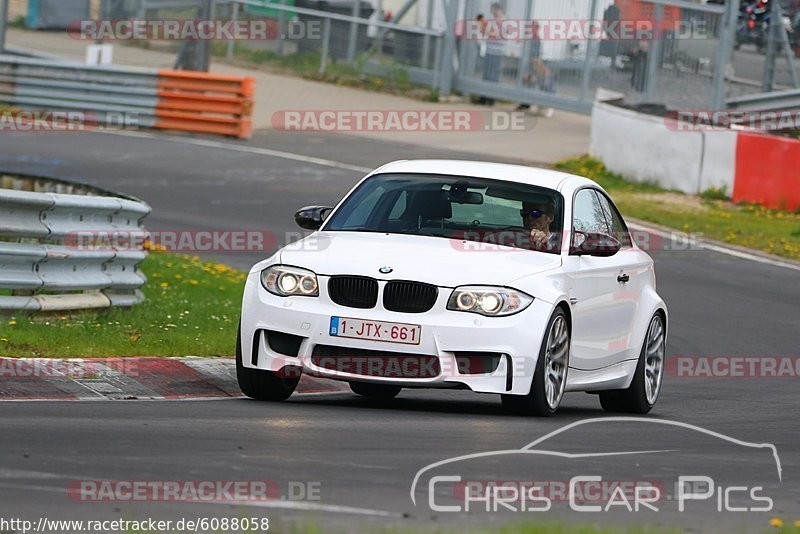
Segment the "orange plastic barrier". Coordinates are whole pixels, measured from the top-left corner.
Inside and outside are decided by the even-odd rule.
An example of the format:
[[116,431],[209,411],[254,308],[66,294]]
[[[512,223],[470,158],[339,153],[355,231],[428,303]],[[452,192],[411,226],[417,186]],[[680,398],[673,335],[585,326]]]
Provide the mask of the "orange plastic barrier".
[[155,127],[157,128],[249,138],[252,133],[252,116],[255,82],[254,78],[220,75],[187,71],[160,70],[158,74],[158,102],[155,113],[156,117]]
[[[641,0],[616,0],[616,4],[620,11],[620,16],[621,20],[632,21],[644,21],[655,22],[655,4],[648,2],[644,2]],[[681,10],[677,7],[663,5],[661,18],[659,29],[663,31],[671,30],[675,30],[681,19]]]
[[800,141],[778,136],[739,132],[736,153],[736,174],[734,183],[733,200],[737,202],[752,202],[776,209],[797,210],[800,206]]

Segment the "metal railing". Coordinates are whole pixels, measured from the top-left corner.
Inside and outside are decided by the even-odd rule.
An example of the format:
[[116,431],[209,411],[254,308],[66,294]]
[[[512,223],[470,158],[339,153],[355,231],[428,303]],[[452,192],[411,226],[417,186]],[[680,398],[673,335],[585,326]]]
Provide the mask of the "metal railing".
[[795,111],[800,110],[800,90],[790,90],[786,91],[775,91],[767,93],[752,94],[727,100],[726,104],[728,108],[733,110],[756,111],[763,111],[784,110]]
[[[41,311],[73,310],[132,306],[143,301],[144,297],[140,289],[147,280],[138,265],[148,256],[143,246],[138,248],[131,246],[120,250],[110,245],[119,242],[130,243],[132,234],[144,234],[143,220],[152,210],[143,202],[126,198],[80,195],[0,189],[0,310]],[[77,236],[102,237],[104,245],[83,245]]]
[[[299,61],[316,61],[319,74],[324,74],[334,65],[347,65],[361,72],[378,76],[401,83],[411,83],[438,88],[445,63],[443,59],[445,31],[377,20],[369,12],[360,10],[361,4],[369,4],[361,0],[354,2],[354,8],[346,13],[302,7],[300,3],[265,2],[258,0],[215,0],[215,9],[211,19],[219,21],[241,21],[269,18],[274,22],[283,36],[292,36],[292,25],[305,24],[307,29],[313,28],[314,34],[299,38],[290,37],[253,41],[227,41],[225,52],[226,59],[231,62],[239,52],[246,56],[265,55],[288,59],[296,56]],[[106,0],[104,11],[111,14],[109,18],[131,18],[151,20],[187,20],[205,17],[206,0],[138,0],[121,4],[118,0]],[[207,42],[185,41],[180,43],[176,68],[202,69],[209,52],[204,49],[212,46]]]
[[[587,37],[512,41],[503,42],[502,51],[487,54],[487,39],[469,40],[456,33],[460,23],[472,21],[481,13],[490,22],[489,0],[431,0],[424,6],[417,2],[417,19],[411,24],[400,24],[397,17],[389,22],[371,12],[376,3],[360,0],[329,2],[306,0],[103,0],[102,19],[141,18],[152,20],[212,18],[216,20],[269,19],[280,28],[279,36],[259,41],[165,43],[173,51],[181,49],[177,65],[191,69],[193,64],[205,65],[212,50],[233,62],[238,52],[245,52],[244,60],[276,60],[284,66],[295,64],[307,75],[311,64],[322,74],[346,64],[351,67],[332,74],[374,74],[386,84],[402,88],[410,83],[427,86],[443,95],[455,91],[489,100],[500,99],[589,112],[596,91],[601,88],[622,93],[629,104],[659,104],[675,109],[723,109],[726,99],[800,86],[800,78],[793,53],[800,53],[800,11],[782,10],[780,0],[771,1],[773,23],[765,31],[764,46],[755,46],[743,36],[743,19],[738,6],[746,0],[730,0],[721,5],[683,0],[581,0],[569,2],[526,0],[505,3],[507,20],[528,21],[607,22],[615,20],[649,22],[658,30],[652,38]],[[300,38],[290,37],[292,24],[306,22],[320,24],[319,36]],[[397,13],[413,13],[414,0],[408,0]],[[531,76],[537,58],[545,75]],[[785,29],[783,19],[791,16],[794,29]],[[428,15],[426,22],[421,11],[427,7]]]
[[86,121],[110,128],[140,127],[181,130],[246,138],[250,136],[253,104],[254,81],[250,78],[175,71],[107,66],[94,66],[45,58],[30,58],[11,56],[0,56],[0,103],[24,109],[55,111],[73,111],[85,114]]

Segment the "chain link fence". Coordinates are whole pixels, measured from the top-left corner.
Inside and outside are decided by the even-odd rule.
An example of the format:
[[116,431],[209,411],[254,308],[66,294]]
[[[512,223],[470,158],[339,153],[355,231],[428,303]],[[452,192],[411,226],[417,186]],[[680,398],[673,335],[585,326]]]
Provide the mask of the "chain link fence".
[[[309,75],[370,76],[401,89],[422,85],[433,96],[456,92],[486,103],[500,100],[588,112],[599,88],[619,93],[628,104],[653,104],[674,109],[698,108],[721,109],[727,100],[757,93],[800,87],[795,67],[795,53],[800,50],[800,2],[789,0],[727,0],[717,3],[683,0],[439,0],[408,0],[394,17],[380,7],[388,0],[95,0],[101,3],[91,11],[103,19],[266,21],[268,36],[262,39],[222,40],[149,41],[139,46],[168,49],[176,54],[176,68],[205,70],[213,54],[218,60],[268,62]],[[761,5],[759,18],[749,27],[748,10],[753,5]]]

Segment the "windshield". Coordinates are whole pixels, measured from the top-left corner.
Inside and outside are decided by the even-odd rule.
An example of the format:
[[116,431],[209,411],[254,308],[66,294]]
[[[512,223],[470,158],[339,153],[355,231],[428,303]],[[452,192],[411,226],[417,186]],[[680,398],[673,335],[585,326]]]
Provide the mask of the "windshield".
[[[433,175],[381,174],[369,178],[352,193],[326,223],[323,231],[352,231],[415,235],[467,240],[556,253],[560,252],[560,237],[563,224],[563,197],[555,190],[522,184],[488,179]],[[538,246],[531,238],[532,232],[541,232],[549,242],[546,246]]]

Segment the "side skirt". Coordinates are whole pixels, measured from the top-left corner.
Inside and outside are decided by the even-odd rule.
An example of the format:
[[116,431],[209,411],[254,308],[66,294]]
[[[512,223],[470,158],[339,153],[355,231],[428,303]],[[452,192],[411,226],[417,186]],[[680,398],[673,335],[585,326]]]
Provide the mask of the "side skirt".
[[637,366],[638,360],[627,360],[601,369],[593,370],[581,370],[570,368],[568,372],[566,391],[599,391],[613,389],[625,389],[629,387]]

